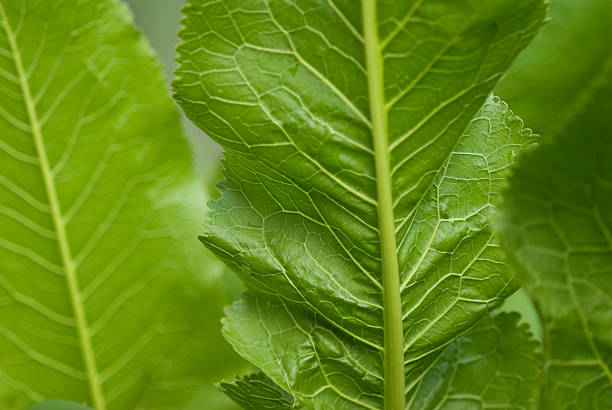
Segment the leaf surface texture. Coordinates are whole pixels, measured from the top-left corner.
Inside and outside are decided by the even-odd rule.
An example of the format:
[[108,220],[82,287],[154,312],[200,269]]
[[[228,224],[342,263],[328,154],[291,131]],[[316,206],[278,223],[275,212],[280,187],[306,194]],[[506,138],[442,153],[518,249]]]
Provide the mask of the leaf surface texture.
[[[150,408],[179,407],[208,382],[215,369],[225,369],[238,362],[214,333],[224,296],[198,273],[212,264],[202,253],[195,238],[203,197],[197,179],[191,175],[188,149],[182,138],[178,113],[167,94],[160,68],[141,36],[133,29],[126,8],[115,0],[91,1],[0,0],[0,408],[18,409],[46,398],[59,397],[103,409]],[[192,314],[206,305],[206,313]]]
[[294,408],[294,399],[285,391],[277,385],[263,373],[254,373],[246,376],[240,377],[231,382],[222,382],[219,386],[220,390],[245,409],[260,410],[264,409],[269,410],[288,410]]
[[[287,391],[311,407],[376,408],[382,407],[384,314],[381,247],[389,246],[389,238],[381,238],[380,214],[393,214],[393,254],[399,270],[396,282],[383,284],[400,294],[402,351],[394,360],[403,362],[408,399],[414,382],[425,376],[436,356],[517,288],[490,230],[488,221],[503,179],[518,152],[535,138],[499,99],[487,98],[499,77],[536,32],[547,12],[542,1],[434,1],[376,2],[377,19],[362,14],[354,1],[245,1],[239,3],[191,0],[186,9],[175,89],[177,99],[189,117],[227,150],[221,200],[215,201],[203,242],[239,274],[253,294],[229,311],[224,333],[237,350]],[[373,80],[371,66],[366,60],[368,24],[373,24],[382,75]],[[284,332],[268,331],[290,321],[301,342],[292,344]],[[375,170],[383,150],[389,177],[378,177]],[[380,185],[391,191],[390,204],[379,200]],[[381,136],[385,141],[382,152],[372,141]],[[374,103],[368,83],[381,92]],[[383,126],[374,126],[373,118],[383,115]],[[254,321],[250,327],[242,325],[246,315]]]

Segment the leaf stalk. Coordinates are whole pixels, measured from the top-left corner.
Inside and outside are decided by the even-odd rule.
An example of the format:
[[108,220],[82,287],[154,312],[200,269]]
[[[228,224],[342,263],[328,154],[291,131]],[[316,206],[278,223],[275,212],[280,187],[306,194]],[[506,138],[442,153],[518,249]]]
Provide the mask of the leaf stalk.
[[387,124],[387,115],[385,110],[384,81],[384,74],[378,30],[376,0],[362,0],[362,16],[363,22],[369,98],[376,172],[378,207],[378,220],[382,265],[383,291],[384,339],[384,409],[389,410],[405,409],[405,386],[403,340],[403,329],[400,287],[394,219]]

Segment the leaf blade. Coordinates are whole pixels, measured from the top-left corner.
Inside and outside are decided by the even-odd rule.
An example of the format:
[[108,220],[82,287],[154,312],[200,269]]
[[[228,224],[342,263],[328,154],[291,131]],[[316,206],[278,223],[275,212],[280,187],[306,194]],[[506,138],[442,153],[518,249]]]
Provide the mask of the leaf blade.
[[537,352],[539,344],[535,341],[525,325],[518,325],[520,317],[515,313],[500,313],[487,316],[465,335],[461,337],[445,350],[433,364],[431,369],[423,379],[414,380],[409,404],[410,408],[454,408],[461,406],[479,405],[489,407],[535,409],[537,403],[539,370],[538,365],[539,353]]
[[[0,94],[0,223],[3,227],[0,240],[0,408],[22,408],[30,403],[58,396],[102,408],[148,407],[164,409],[164,392],[175,401],[170,407],[180,406],[204,386],[213,374],[200,371],[207,352],[231,366],[241,367],[225,346],[203,343],[206,328],[215,327],[225,297],[215,289],[214,280],[198,277],[197,271],[210,263],[195,242],[197,219],[204,197],[189,167],[187,146],[182,139],[178,114],[167,95],[158,62],[133,26],[125,6],[114,0],[98,2],[65,0],[56,2],[38,1],[0,1],[0,88],[7,91]],[[212,309],[197,320],[189,313],[199,307],[205,294]]]
[[[457,2],[425,1],[381,3],[377,30],[385,45],[384,84],[375,87],[383,95],[370,110],[363,17],[346,2],[319,2],[249,1],[237,7],[204,0],[192,0],[186,8],[175,88],[176,98],[188,116],[227,150],[222,198],[214,204],[203,242],[238,273],[252,291],[263,298],[279,294],[292,312],[305,316],[306,329],[318,322],[339,339],[369,350],[371,358],[383,351],[384,331],[379,221],[376,164],[373,134],[387,134],[392,182],[382,184],[391,190],[400,277],[405,365],[418,367],[421,359],[457,338],[517,287],[491,235],[487,220],[499,190],[498,180],[514,160],[513,153],[533,139],[498,101],[487,101],[496,125],[488,130],[485,115],[471,140],[479,143],[463,152],[455,149],[500,75],[537,30],[547,11],[542,1]],[[320,382],[343,399],[369,407],[382,407],[377,389],[365,386],[368,403],[361,401],[361,393],[347,382],[339,388],[322,376]],[[295,376],[289,380],[268,362],[256,364],[282,388],[306,397],[320,390],[310,385],[291,386]],[[253,345],[231,321],[240,317],[232,314],[226,334],[243,355],[254,361],[242,344]],[[478,165],[481,157],[468,158],[476,148],[493,157],[498,168]],[[389,130],[380,133],[380,120],[370,119],[376,111],[385,115]],[[486,136],[491,132],[504,154],[487,145]],[[378,375],[381,366],[371,362],[365,370]],[[463,189],[470,199],[457,200],[457,191]],[[460,294],[463,275],[471,284]],[[518,139],[505,146],[508,134]],[[441,182],[448,191],[438,192]],[[432,41],[421,48],[421,40]]]
[[608,64],[606,71],[595,81],[596,85],[582,112],[572,119],[566,128],[537,149],[522,158],[505,194],[499,224],[504,248],[521,274],[529,294],[538,308],[542,322],[544,342],[543,384],[541,403],[542,408],[606,407],[612,404],[612,373],[610,373],[611,307],[609,296],[612,288],[609,278],[612,250],[608,226],[612,217],[609,203],[610,154],[608,113],[612,110],[607,96],[611,88],[611,72]]
[[293,403],[294,399],[276,385],[262,373],[255,373],[238,378],[231,382],[220,382],[219,389],[237,403],[246,409],[251,409],[255,410],[260,409],[283,410],[287,410],[296,408]]
[[[383,375],[381,363],[377,363],[381,347],[344,328],[330,325],[328,321],[319,311],[309,315],[309,305],[293,306],[291,299],[286,301],[278,300],[270,295],[290,295],[291,287],[270,287],[270,277],[280,265],[259,266],[260,271],[251,271],[250,259],[262,261],[260,249],[269,249],[273,244],[290,255],[299,253],[290,249],[291,243],[298,240],[289,237],[289,233],[297,223],[281,219],[282,225],[271,230],[259,222],[277,214],[278,210],[272,205],[274,192],[283,192],[299,203],[298,193],[290,190],[287,186],[272,188],[273,179],[266,180],[268,168],[259,162],[249,162],[227,151],[224,173],[227,179],[223,182],[223,197],[213,204],[208,236],[204,242],[213,250],[246,247],[254,249],[250,256],[219,252],[220,257],[244,278],[247,274],[248,284],[262,297],[227,311],[228,317],[224,322],[224,334],[240,355],[248,359],[285,389],[303,401],[318,391],[316,382],[311,387],[294,369],[303,369],[305,379],[315,378],[310,371],[319,365],[320,383],[332,383],[331,390],[338,389],[325,373],[335,374],[338,386],[354,385],[348,380],[362,380],[361,393],[354,386],[349,389],[356,397],[362,395],[368,399],[358,405],[367,408],[380,406]],[[450,181],[453,187],[461,187],[458,192],[476,191],[486,186],[486,198],[498,195],[515,153],[534,143],[537,139],[498,99],[491,99],[482,109],[466,132],[460,147],[479,147],[491,168],[491,175],[482,181]],[[488,228],[476,236],[479,251],[470,248],[470,253],[455,252],[465,260],[457,259],[457,269],[464,271],[461,279],[467,283],[483,284],[491,283],[491,289],[467,287],[457,297],[483,303],[494,303],[502,300],[498,293],[506,287],[517,287],[511,279],[500,279],[508,270],[493,239],[492,232]],[[441,347],[424,344],[415,359],[407,356],[405,360],[407,385],[414,379],[422,377],[428,370],[428,363]],[[431,309],[428,297],[436,300],[437,296],[432,290],[416,295],[415,304]],[[458,149],[458,155],[451,160],[449,169],[464,170],[463,149]],[[284,240],[253,243],[253,238],[275,237],[276,232],[283,232]],[[277,333],[285,336],[268,348],[268,340]],[[330,400],[328,391],[314,401],[321,405]],[[478,226],[483,223],[488,226],[488,211],[486,215],[478,218]],[[257,318],[260,310],[273,312],[261,319]],[[261,330],[255,332],[250,324],[260,322]],[[298,329],[292,339],[286,334],[294,327]],[[307,361],[304,355],[305,351],[312,351],[313,358]],[[276,352],[277,362],[268,355],[269,351]],[[244,212],[253,205],[257,207],[251,213]],[[437,342],[444,346],[448,336]],[[323,347],[319,354],[316,341]],[[416,317],[428,317],[425,312]],[[360,343],[351,343],[351,339],[357,339]],[[456,333],[460,335],[471,327]],[[439,279],[431,278],[434,285]],[[261,346],[262,352],[253,345]],[[295,357],[303,358],[297,363]],[[284,314],[285,320],[278,319]],[[473,229],[470,223],[466,228]],[[267,331],[269,325],[273,330]]]

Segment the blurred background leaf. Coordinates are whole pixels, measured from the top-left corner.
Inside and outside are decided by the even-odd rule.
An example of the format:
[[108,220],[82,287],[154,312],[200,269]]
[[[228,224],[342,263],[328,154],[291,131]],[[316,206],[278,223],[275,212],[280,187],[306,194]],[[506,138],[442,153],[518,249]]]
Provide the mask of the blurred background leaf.
[[[168,86],[172,80],[175,63],[175,47],[178,43],[178,30],[180,29],[181,11],[187,0],[126,0],[133,13],[136,26],[141,29],[160,58],[166,75]],[[217,175],[218,164],[221,154],[221,148],[183,116],[184,128],[194,152],[195,168],[204,181],[214,180]]]
[[[51,218],[21,209],[24,195],[5,188],[0,194],[3,210],[0,267],[1,290],[0,409],[21,409],[32,403],[55,397],[86,403],[103,394],[109,397],[97,400],[98,407],[121,408],[174,409],[227,409],[236,407],[212,383],[250,368],[220,335],[220,319],[224,305],[237,298],[242,286],[197,240],[210,188],[192,174],[189,154],[171,100],[165,92],[158,65],[131,26],[128,15],[118,1],[81,2],[74,0],[58,2],[0,0],[0,38],[3,54],[4,87],[13,77],[21,79],[12,94],[0,93],[2,111],[15,115],[2,118],[2,137],[32,150],[36,144],[38,159],[12,154],[2,156],[0,177],[52,202],[56,185],[58,194]],[[167,30],[155,30],[158,41],[169,38],[165,61],[166,74],[171,73],[172,39],[176,36],[180,3],[147,1],[145,10],[157,12]],[[94,340],[88,357],[96,355],[103,393],[87,395],[87,379],[79,355],[85,343],[77,344],[74,328],[86,329],[86,338]],[[74,259],[62,248],[63,271],[70,280],[91,285],[88,297],[66,286],[64,274],[45,276],[48,271],[57,273],[58,245],[71,243],[76,251]],[[196,148],[199,174],[216,173],[219,151],[213,144]],[[8,246],[14,243],[31,253],[42,252],[51,260],[37,265]],[[93,326],[81,323],[74,325],[72,314],[83,306]],[[64,161],[43,184],[40,174],[51,175],[44,159],[47,154],[53,166]],[[68,408],[66,402],[50,401],[33,408]],[[176,23],[166,25],[168,4],[176,7]],[[61,206],[78,195],[77,205],[62,214]],[[30,226],[20,211],[41,222]],[[71,135],[64,130],[75,122],[80,128]],[[23,111],[33,98],[39,98],[33,110]],[[153,169],[142,181],[132,177]],[[86,63],[90,64],[78,77],[73,75]],[[43,192],[43,185],[55,187],[51,191]],[[35,111],[45,112],[40,122]],[[22,30],[16,37],[12,27]],[[42,145],[43,133],[49,145]]]
[[576,109],[574,105],[583,92],[601,71],[612,50],[612,2],[608,0],[552,0],[550,10],[550,20],[497,86],[496,93],[506,101],[514,112],[524,120],[526,125],[546,138],[554,133],[567,122]]
[[[497,86],[495,93],[508,103],[513,112],[523,119],[526,126],[532,129],[546,140],[550,138],[569,122],[575,114],[590,86],[612,56],[612,0],[590,0],[586,1],[566,0],[552,0],[549,13],[550,21],[544,26],[531,44],[519,57]],[[516,310],[522,313],[525,321],[531,324],[536,337],[541,336],[541,327],[535,308],[522,289],[506,301],[506,310]]]
[[[135,26],[141,30],[159,57],[165,73],[169,91],[176,64],[174,60],[183,6],[188,2],[184,0],[124,0],[132,10]],[[194,168],[200,177],[208,200],[217,197],[216,182],[220,177],[220,170],[221,148],[183,116],[183,127],[193,152]],[[215,279],[225,303],[238,299],[243,289],[243,285],[235,275],[211,254],[198,242],[201,249],[208,255],[211,260],[207,274]],[[203,389],[196,395],[192,397],[191,402],[184,410],[202,408],[202,403],[206,403],[206,408],[211,410],[232,409],[239,408],[215,387],[211,385],[209,389]],[[231,362],[226,363],[226,368],[208,369],[207,372],[218,375],[218,380],[228,376],[227,369],[233,370],[242,365],[246,367],[249,365],[235,354]],[[217,333],[210,341],[217,340],[220,333],[220,325],[214,329]],[[217,313],[220,321],[222,313],[219,309]],[[200,214],[204,215],[205,210],[201,209]],[[167,403],[170,409],[173,403]]]

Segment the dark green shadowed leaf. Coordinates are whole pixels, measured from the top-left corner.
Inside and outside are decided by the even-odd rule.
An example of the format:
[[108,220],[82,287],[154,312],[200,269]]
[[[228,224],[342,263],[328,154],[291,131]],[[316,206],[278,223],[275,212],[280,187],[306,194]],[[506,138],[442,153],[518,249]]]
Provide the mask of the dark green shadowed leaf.
[[578,1],[574,0],[553,0],[550,7],[550,20],[544,26],[539,34],[502,79],[495,90],[530,127],[543,136],[548,136],[557,132],[580,107],[580,103],[576,106],[579,96],[588,88],[591,81],[599,75],[606,66],[606,61],[612,57],[612,2],[605,0]]
[[381,408],[385,393],[387,408],[404,406],[405,386],[425,375],[437,354],[469,329],[517,288],[491,231],[489,221],[504,177],[519,151],[535,139],[498,99],[488,98],[497,80],[537,31],[547,12],[543,0],[452,1],[441,0],[383,1],[252,0],[237,2],[191,0],[186,8],[175,88],[177,100],[191,119],[226,149],[222,197],[214,203],[203,242],[238,273],[252,294],[229,311],[224,333],[237,350],[301,403],[318,408]]
[[221,306],[227,302],[217,283],[221,268],[203,252],[196,238],[205,198],[196,176],[192,175],[190,154],[182,135],[178,113],[166,91],[162,72],[149,47],[133,28],[125,6],[114,0],[0,0],[0,409],[16,410],[49,398],[63,398],[102,409],[180,409],[203,390],[226,400],[211,385],[221,372],[231,374],[241,369],[241,362],[218,335]]
[[50,400],[29,406],[27,410],[93,410],[92,408],[78,403],[56,400]]
[[540,409],[612,409],[612,129],[612,99],[612,68],[609,64],[607,68],[597,79],[587,98],[581,100],[582,109],[555,137],[522,158],[505,194],[499,224],[504,247],[523,277],[527,289],[537,306],[542,320],[544,349],[543,380]]
[[276,385],[263,373],[256,373],[240,377],[231,382],[222,382],[218,385],[220,390],[245,409],[258,410],[289,410],[299,407],[294,405],[294,399],[286,392]]

